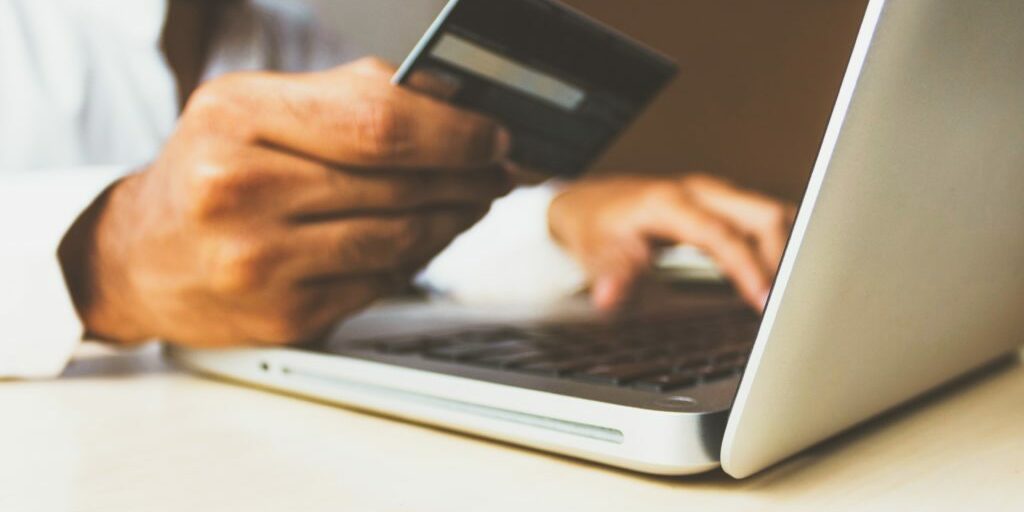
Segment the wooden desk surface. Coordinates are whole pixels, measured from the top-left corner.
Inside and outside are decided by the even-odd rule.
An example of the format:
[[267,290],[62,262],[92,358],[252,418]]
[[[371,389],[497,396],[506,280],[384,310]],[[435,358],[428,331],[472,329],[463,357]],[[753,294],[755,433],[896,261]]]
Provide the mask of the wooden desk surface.
[[344,510],[348,511],[577,510],[603,511],[718,510],[1024,510],[1024,367],[1018,362],[938,394],[816,448],[751,479],[736,482],[720,472],[688,478],[653,478],[192,376],[167,367],[152,347],[130,354],[114,354],[86,345],[63,379],[45,382],[2,382],[0,390],[0,511],[86,510],[108,512],[126,510]]

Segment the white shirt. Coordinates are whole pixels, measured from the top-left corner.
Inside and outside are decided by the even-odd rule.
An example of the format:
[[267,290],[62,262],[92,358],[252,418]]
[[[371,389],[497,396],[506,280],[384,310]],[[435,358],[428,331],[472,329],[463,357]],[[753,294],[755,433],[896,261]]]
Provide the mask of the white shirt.
[[[174,129],[179,109],[175,78],[159,48],[168,0],[0,0],[0,227],[0,377],[49,377],[59,374],[81,338],[83,330],[66,289],[55,252],[63,236],[82,211],[118,177],[138,169],[154,158]],[[576,291],[583,283],[583,271],[549,239],[545,213],[554,192],[549,186],[520,189],[497,202],[489,215],[434,260],[417,281],[466,301],[546,300]],[[291,71],[324,69],[358,56],[315,22],[315,17],[295,2],[257,0],[235,6],[214,42],[203,79],[246,68]]]

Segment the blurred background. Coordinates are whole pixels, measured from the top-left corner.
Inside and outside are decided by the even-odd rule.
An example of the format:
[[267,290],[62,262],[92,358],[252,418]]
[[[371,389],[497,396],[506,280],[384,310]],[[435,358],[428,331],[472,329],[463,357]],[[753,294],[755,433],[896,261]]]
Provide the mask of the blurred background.
[[[565,2],[675,58],[682,70],[674,83],[607,153],[594,170],[672,172],[698,169],[726,176],[737,182],[796,201],[802,196],[867,0],[569,0]],[[406,55],[440,10],[446,0],[308,0],[321,10],[325,20],[363,49],[397,63]]]

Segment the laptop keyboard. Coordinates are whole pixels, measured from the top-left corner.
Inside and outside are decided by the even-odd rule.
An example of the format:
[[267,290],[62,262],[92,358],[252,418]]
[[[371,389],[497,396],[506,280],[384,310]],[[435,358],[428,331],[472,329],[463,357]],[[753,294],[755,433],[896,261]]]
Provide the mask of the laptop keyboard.
[[460,331],[390,339],[370,340],[359,343],[360,347],[389,355],[411,357],[490,368],[498,370],[657,392],[666,392],[695,386],[734,376],[743,371],[761,319],[750,311],[729,311],[699,317],[632,320],[610,323],[551,324],[526,328],[506,326],[467,329]]

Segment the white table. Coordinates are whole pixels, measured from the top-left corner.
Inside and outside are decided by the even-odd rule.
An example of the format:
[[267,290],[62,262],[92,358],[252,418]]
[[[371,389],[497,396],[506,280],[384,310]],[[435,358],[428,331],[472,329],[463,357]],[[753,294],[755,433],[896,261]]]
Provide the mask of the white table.
[[0,382],[0,511],[128,511],[343,510],[347,511],[578,510],[598,511],[723,510],[761,511],[780,510],[1024,510],[1024,366],[1018,363],[941,393],[816,448],[749,480],[735,481],[720,472],[685,478],[649,477],[197,377],[166,367],[154,347],[119,355],[94,345],[85,345],[64,378],[49,382]]

